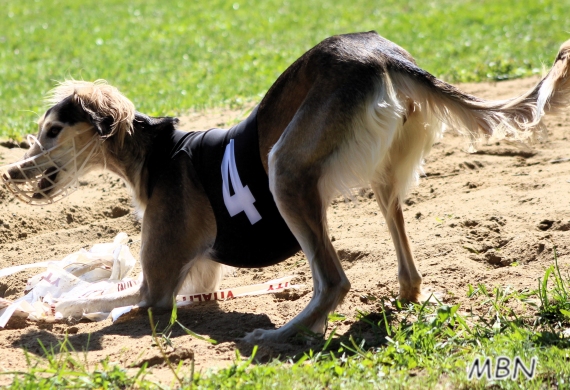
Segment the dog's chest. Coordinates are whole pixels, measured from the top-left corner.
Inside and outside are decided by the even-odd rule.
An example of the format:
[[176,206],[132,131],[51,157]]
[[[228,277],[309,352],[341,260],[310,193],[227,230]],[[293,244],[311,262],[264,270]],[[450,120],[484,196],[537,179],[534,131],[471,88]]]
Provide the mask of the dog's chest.
[[270,191],[268,177],[261,163],[256,118],[257,108],[247,119],[229,130],[212,129],[197,136],[183,138],[177,142],[176,150],[172,156],[182,151],[190,158],[212,206],[217,224],[217,236],[213,247],[215,260],[221,263],[237,267],[261,267],[275,264],[288,258],[299,250],[300,246],[281,216]]

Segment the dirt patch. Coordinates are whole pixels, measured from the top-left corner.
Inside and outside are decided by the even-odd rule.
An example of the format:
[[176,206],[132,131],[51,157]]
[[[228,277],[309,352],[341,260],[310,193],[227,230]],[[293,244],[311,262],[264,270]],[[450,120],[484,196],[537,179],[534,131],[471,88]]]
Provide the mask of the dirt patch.
[[[534,288],[544,269],[553,263],[553,246],[557,247],[560,265],[567,271],[570,260],[570,123],[569,113],[559,118],[548,120],[549,138],[530,147],[522,147],[503,141],[482,145],[478,154],[467,154],[467,140],[448,134],[435,145],[425,164],[426,174],[405,200],[404,213],[417,261],[427,287],[442,292],[446,303],[465,302],[466,284],[509,285],[516,289]],[[140,225],[135,218],[128,191],[120,180],[107,173],[93,173],[83,179],[79,190],[63,202],[47,207],[30,207],[20,204],[0,187],[0,268],[52,259],[60,259],[72,252],[100,242],[110,242],[119,231],[126,231],[132,238],[131,249],[136,256],[140,247]],[[228,365],[234,360],[236,347],[246,357],[252,348],[235,340],[253,329],[279,327],[298,314],[311,298],[311,275],[305,256],[298,254],[279,265],[262,269],[240,269],[225,279],[224,287],[249,284],[293,273],[299,276],[295,282],[306,284],[300,291],[232,300],[228,302],[199,304],[180,310],[179,319],[187,328],[218,341],[216,345],[194,338],[175,327],[170,337],[176,349],[171,352],[172,358],[189,367],[193,355],[197,370]],[[351,201],[336,199],[328,211],[330,232],[353,288],[338,311],[346,318],[335,323],[338,334],[361,334],[363,323],[356,318],[356,311],[373,312],[380,308],[379,298],[397,295],[396,255],[385,223],[370,190],[363,190]],[[66,336],[78,351],[88,349],[87,358],[92,363],[107,357],[124,366],[136,366],[151,361],[153,375],[169,382],[171,378],[162,357],[152,341],[148,318],[142,313],[119,322],[42,324],[19,320],[11,321],[6,329],[0,330],[1,370],[25,370],[24,349],[33,355],[42,356],[38,338],[45,345],[55,345]],[[488,98],[507,98],[523,92],[536,83],[536,78],[499,83],[463,85],[465,91]],[[233,125],[245,112],[219,110],[192,114],[181,121],[186,130]],[[308,348],[306,341],[300,340],[284,345],[263,346],[256,357],[261,361],[302,352]],[[27,278],[38,271],[31,270],[0,280],[0,296],[12,299],[22,295]],[[0,147],[0,164],[16,161],[23,154],[22,150],[7,144]],[[168,313],[155,315],[159,330],[165,327],[169,317]]]

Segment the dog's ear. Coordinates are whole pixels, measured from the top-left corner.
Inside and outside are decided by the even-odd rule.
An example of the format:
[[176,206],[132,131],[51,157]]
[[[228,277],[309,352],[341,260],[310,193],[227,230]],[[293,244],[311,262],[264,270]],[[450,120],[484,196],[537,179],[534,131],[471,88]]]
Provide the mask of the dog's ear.
[[111,127],[113,123],[113,118],[109,116],[106,117],[99,114],[96,108],[92,102],[87,101],[80,96],[76,91],[72,97],[73,104],[78,108],[76,109],[83,111],[85,118],[94,128],[100,136],[104,137],[108,137],[111,133]]
[[102,85],[94,84],[91,88],[75,89],[73,96],[74,101],[82,108],[86,115],[88,120],[97,132],[103,138],[115,137],[118,141],[119,145],[122,145],[124,138],[132,133],[135,113],[134,107],[130,101],[122,95],[113,87],[106,85]]
[[113,118],[108,116],[106,117],[102,117],[98,116],[92,112],[88,112],[86,109],[87,116],[88,114],[89,121],[93,126],[99,135],[105,138],[110,136],[112,132]]
[[86,120],[92,124],[95,130],[101,137],[106,138],[112,137],[117,140],[118,144],[122,145],[125,137],[132,134],[135,114],[135,108],[133,104],[130,100],[120,93],[118,89],[108,84],[103,80],[98,80],[94,82],[90,82],[73,80],[67,80],[61,83],[49,93],[46,99],[47,103],[53,106],[70,97],[86,116]]
[[173,127],[180,122],[179,121],[178,118],[172,117],[151,117],[136,111],[135,116],[135,126],[138,124],[142,125],[142,127],[151,127],[158,128],[169,127]]

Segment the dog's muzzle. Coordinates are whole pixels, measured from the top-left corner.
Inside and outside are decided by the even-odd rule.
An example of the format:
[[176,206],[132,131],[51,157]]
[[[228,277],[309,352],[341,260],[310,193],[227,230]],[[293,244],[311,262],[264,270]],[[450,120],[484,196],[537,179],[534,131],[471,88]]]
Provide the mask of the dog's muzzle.
[[88,162],[101,147],[100,139],[96,134],[84,145],[78,150],[76,143],[76,137],[71,138],[66,145],[69,150],[62,150],[66,147],[60,146],[45,150],[36,137],[29,135],[28,140],[32,148],[38,148],[40,153],[15,163],[0,167],[0,178],[6,186],[19,200],[32,205],[44,205],[53,203],[66,197],[78,188],[81,175],[85,173]]

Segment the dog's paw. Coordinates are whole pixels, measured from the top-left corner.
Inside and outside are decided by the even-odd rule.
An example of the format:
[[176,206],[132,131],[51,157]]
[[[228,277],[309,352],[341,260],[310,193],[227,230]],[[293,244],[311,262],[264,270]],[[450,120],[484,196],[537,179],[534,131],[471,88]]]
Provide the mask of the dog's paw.
[[55,311],[61,314],[63,318],[71,317],[77,319],[81,318],[86,308],[86,304],[85,300],[63,300],[56,303],[54,307]]
[[282,341],[282,335],[279,330],[271,329],[256,329],[248,333],[242,338],[239,340],[253,345],[262,344],[268,342],[278,342]]
[[421,292],[419,299],[419,302],[422,303],[427,302],[431,304],[435,304],[442,303],[444,298],[444,293],[440,291],[434,291],[429,288],[424,288]]
[[405,302],[422,303],[426,302],[436,304],[441,303],[444,297],[444,293],[437,291],[435,291],[430,288],[424,288],[419,289],[411,291],[406,291],[405,293],[401,291],[398,297],[399,300]]

